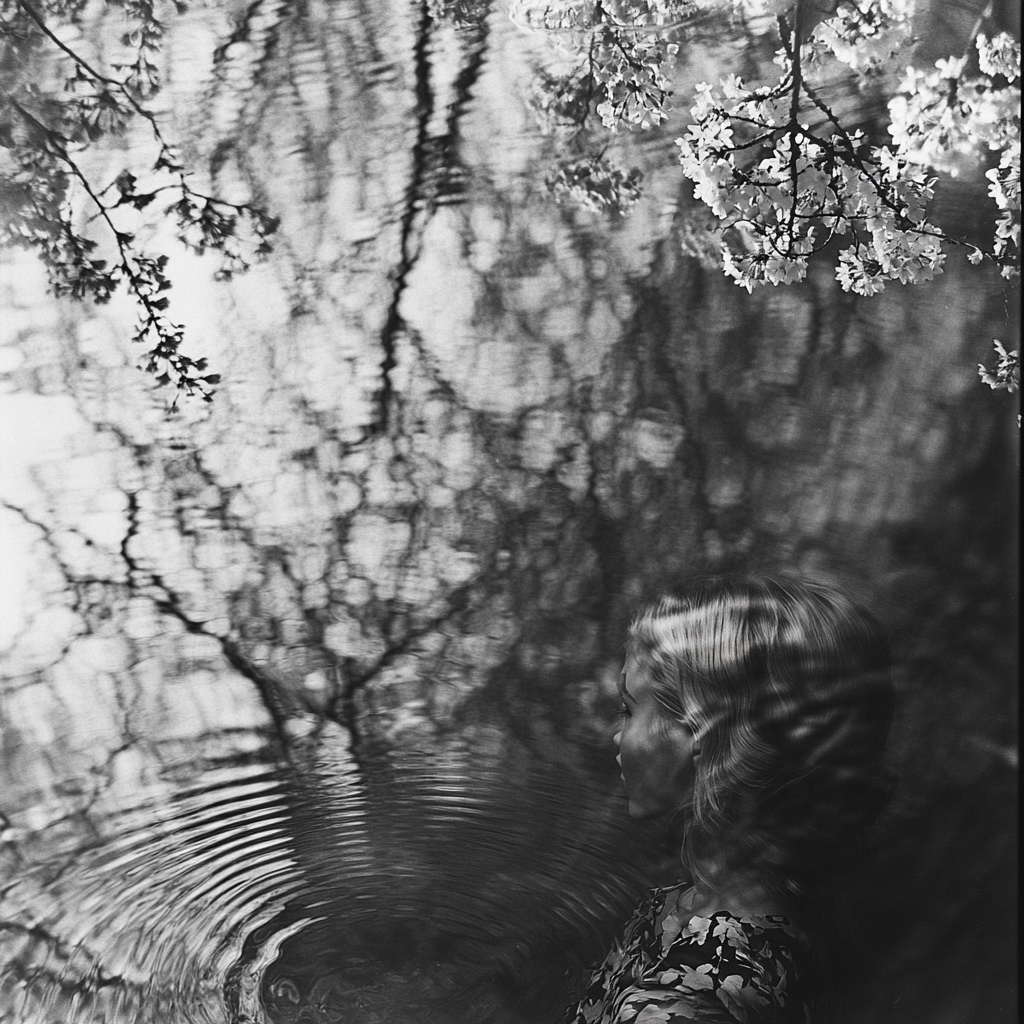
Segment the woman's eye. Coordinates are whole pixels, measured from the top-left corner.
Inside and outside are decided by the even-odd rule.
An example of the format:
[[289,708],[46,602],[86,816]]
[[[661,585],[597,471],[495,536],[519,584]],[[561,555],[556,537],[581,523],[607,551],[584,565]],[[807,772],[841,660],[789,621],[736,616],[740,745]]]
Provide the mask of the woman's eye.
[[618,707],[616,712],[618,716],[623,717],[627,717],[631,714],[625,703],[623,703]]

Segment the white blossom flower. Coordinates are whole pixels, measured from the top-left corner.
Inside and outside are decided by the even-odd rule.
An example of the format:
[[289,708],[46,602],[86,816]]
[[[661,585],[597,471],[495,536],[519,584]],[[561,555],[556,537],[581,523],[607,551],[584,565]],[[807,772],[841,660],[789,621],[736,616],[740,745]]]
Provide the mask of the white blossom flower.
[[998,359],[995,369],[991,372],[982,364],[978,364],[978,373],[984,383],[994,390],[1005,390],[1009,393],[1013,393],[1019,388],[1020,378],[1020,359],[1018,350],[1007,351],[999,340],[994,340],[994,346]]
[[911,40],[913,0],[866,0],[866,2],[840,5],[833,16],[821,22],[815,27],[807,47],[809,60],[820,59],[821,51],[829,51],[842,63],[856,71],[870,71],[887,61]]
[[1021,51],[1020,44],[1004,31],[990,41],[984,33],[979,33],[976,40],[981,71],[988,75],[1001,75],[1012,81],[1020,78],[1020,69]]

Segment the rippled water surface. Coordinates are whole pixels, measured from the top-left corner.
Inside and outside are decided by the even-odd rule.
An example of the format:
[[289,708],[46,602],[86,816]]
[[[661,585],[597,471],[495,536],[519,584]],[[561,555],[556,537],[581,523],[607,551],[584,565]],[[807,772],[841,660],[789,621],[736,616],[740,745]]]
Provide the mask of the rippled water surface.
[[[850,925],[860,944],[846,1024],[1004,1024],[1012,1019],[1015,931],[1005,909],[1014,884],[1014,692],[1016,416],[976,382],[974,366],[1018,329],[1015,298],[1000,281],[953,259],[936,283],[861,300],[839,293],[827,267],[801,285],[747,295],[687,252],[681,220],[694,208],[666,130],[612,139],[610,154],[645,171],[645,199],[619,220],[556,204],[544,184],[560,143],[540,133],[528,103],[537,61],[558,61],[547,40],[517,30],[504,8],[342,0],[333,3],[203,4],[169,21],[163,112],[191,167],[214,188],[262,202],[283,222],[273,257],[231,282],[215,282],[216,260],[187,253],[158,217],[137,226],[147,244],[171,255],[171,313],[223,380],[213,404],[191,403],[171,419],[135,364],[128,300],[100,307],[53,301],[31,256],[4,253],[3,431],[11,438],[0,482],[5,553],[0,814],[0,1021],[16,1024],[354,1021],[363,1024],[541,1024],[557,1020],[577,969],[599,956],[645,886],[674,876],[672,838],[627,819],[610,742],[624,629],[636,601],[694,570],[755,567],[812,573],[849,589],[891,626],[901,702],[891,752],[902,785],[851,903]],[[680,91],[732,62],[761,59],[739,39],[708,33],[688,47],[676,71]],[[142,137],[96,151],[90,168],[101,179],[149,157]]]
[[431,754],[410,749],[354,758],[350,737],[330,725],[295,748],[284,765],[252,734],[246,750],[175,763],[160,759],[159,782],[118,791],[119,750],[87,795],[67,781],[51,809],[37,803],[4,836],[9,881],[4,891],[4,1011],[16,1020],[521,1021],[541,1018],[565,997],[565,970],[594,956],[604,917],[622,912],[636,892],[635,878],[614,863],[619,858],[656,869],[658,858],[617,827],[618,801],[573,767],[539,758],[496,734],[461,739]]

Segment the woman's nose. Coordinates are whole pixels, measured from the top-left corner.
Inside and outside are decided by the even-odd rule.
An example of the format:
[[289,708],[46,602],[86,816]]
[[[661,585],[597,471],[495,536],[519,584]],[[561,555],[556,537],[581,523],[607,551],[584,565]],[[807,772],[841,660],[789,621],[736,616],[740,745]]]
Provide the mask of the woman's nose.
[[613,741],[617,748],[620,747],[621,739],[621,730],[617,730],[612,737]]

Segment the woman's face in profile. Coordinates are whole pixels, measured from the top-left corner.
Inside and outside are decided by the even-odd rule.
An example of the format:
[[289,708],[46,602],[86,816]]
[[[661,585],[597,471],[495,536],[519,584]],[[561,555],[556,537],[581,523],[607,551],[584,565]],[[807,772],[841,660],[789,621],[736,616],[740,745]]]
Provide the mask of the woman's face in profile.
[[690,729],[672,716],[656,699],[648,668],[631,656],[627,658],[620,682],[620,724],[613,738],[619,751],[617,760],[620,765],[629,803],[629,814],[635,818],[650,818],[678,809],[689,794],[693,781],[694,736]]

